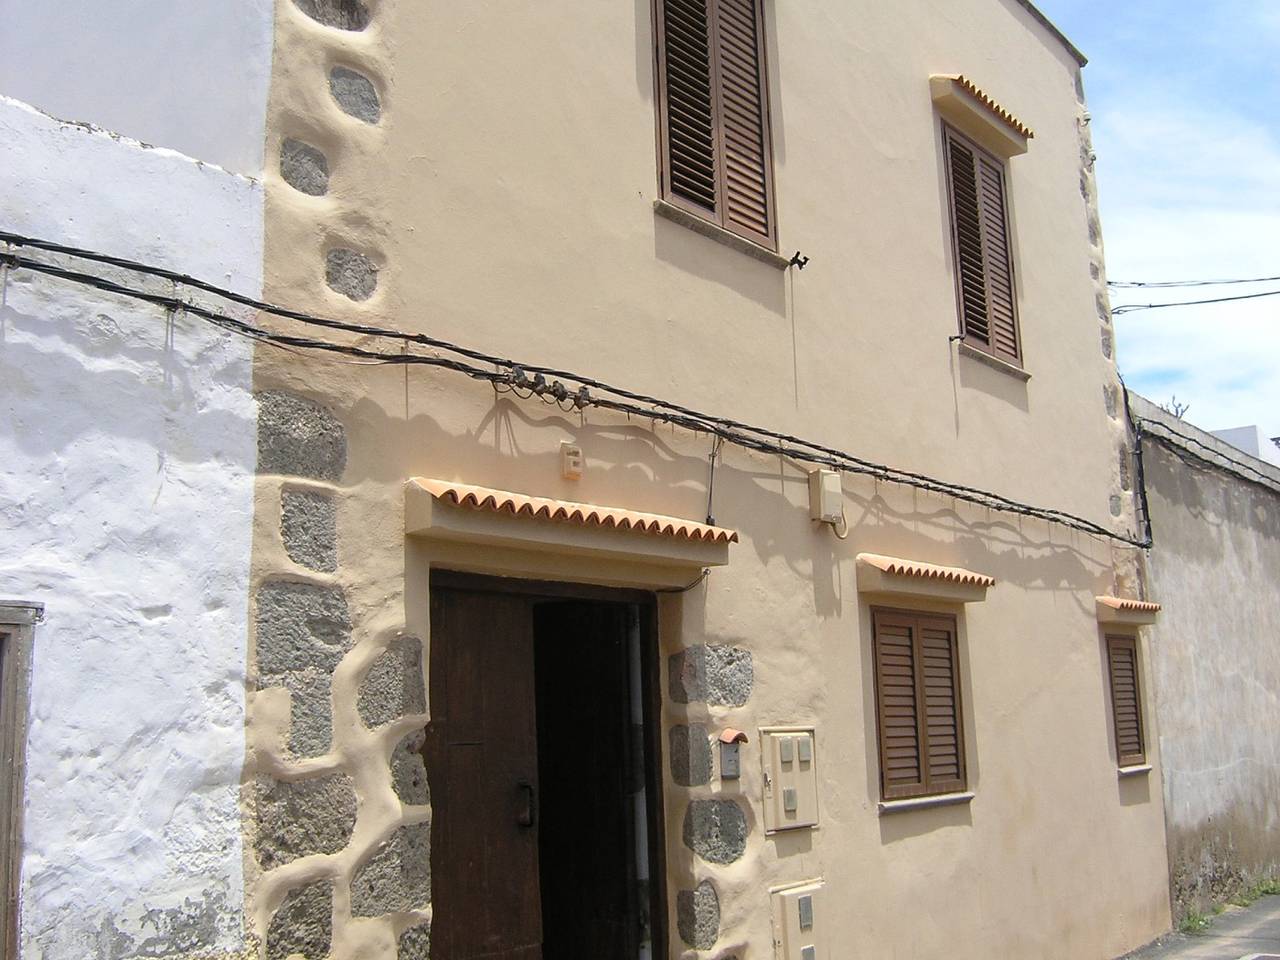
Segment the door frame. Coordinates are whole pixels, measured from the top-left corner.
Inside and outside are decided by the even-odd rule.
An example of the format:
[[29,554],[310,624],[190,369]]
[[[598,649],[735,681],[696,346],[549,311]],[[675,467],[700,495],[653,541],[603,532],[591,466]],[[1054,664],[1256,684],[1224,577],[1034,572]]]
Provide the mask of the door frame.
[[658,639],[657,594],[643,589],[604,586],[566,581],[545,581],[487,575],[432,567],[429,576],[429,590],[450,589],[531,597],[550,600],[565,599],[632,604],[639,609],[641,640],[641,686],[645,716],[643,727],[644,750],[647,760],[644,772],[647,810],[650,899],[649,910],[650,940],[654,960],[669,957],[665,817],[665,800],[663,789],[661,658]]

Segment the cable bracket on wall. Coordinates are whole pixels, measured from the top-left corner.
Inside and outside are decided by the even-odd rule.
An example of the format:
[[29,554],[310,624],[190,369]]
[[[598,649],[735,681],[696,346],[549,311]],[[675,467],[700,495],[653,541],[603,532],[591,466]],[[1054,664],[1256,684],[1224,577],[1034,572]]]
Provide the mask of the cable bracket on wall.
[[789,266],[793,266],[802,271],[810,261],[809,256],[803,256],[798,249],[789,262]]

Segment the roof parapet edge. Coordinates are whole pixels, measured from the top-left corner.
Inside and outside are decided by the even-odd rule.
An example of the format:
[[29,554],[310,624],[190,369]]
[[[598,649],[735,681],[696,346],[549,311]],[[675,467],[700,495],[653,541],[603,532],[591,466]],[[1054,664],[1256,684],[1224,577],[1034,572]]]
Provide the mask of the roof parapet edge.
[[1035,20],[1041,24],[1058,42],[1062,44],[1082,68],[1087,65],[1088,59],[1062,31],[1030,0],[1016,0],[1016,2],[1029,12]]

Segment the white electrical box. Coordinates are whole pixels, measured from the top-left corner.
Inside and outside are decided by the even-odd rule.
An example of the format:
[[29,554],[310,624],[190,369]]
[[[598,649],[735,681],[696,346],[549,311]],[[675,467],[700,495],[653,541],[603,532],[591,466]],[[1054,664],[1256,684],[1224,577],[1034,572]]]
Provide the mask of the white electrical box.
[[562,475],[564,479],[578,480],[582,478],[584,470],[584,458],[581,446],[567,441],[562,441],[561,446]]
[[775,954],[778,960],[827,960],[829,955],[827,950],[824,884],[820,879],[771,890]]
[[816,737],[814,728],[776,728],[761,730],[761,751],[764,768],[764,807],[766,833],[818,825],[818,781],[816,765]]
[[828,523],[836,524],[842,521],[844,514],[843,493],[840,473],[833,470],[819,469],[809,473],[809,486],[811,519]]

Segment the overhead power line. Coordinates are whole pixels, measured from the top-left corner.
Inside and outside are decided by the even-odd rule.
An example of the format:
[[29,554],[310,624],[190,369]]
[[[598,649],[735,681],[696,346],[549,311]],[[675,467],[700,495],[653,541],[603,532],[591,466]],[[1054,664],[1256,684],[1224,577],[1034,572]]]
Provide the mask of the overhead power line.
[[1148,310],[1221,303],[1257,299],[1274,296],[1280,296],[1280,290],[1272,290],[1258,293],[1218,298],[1163,303],[1143,304],[1126,304],[1112,308],[1112,314],[1117,315]]
[[[1002,512],[1035,518],[1135,547],[1148,548],[1151,539],[1119,533],[1096,522],[1057,509],[1032,505],[989,491],[882,464],[813,441],[690,409],[681,405],[614,386],[587,376],[476,351],[430,336],[321,317],[263,302],[182,274],[117,257],[0,231],[0,242],[121,268],[201,291],[242,306],[308,326],[397,340],[403,347],[390,352],[272,331],[201,304],[188,302],[175,295],[152,292],[89,273],[13,253],[0,255],[8,267],[28,270],[202,318],[231,333],[285,349],[312,350],[333,357],[354,357],[361,361],[392,365],[423,365],[451,370],[525,398],[534,396],[569,409],[599,408],[716,436],[743,448],[916,488]],[[427,347],[453,356],[407,352],[410,344]]]
[[1245,284],[1280,281],[1280,276],[1254,278],[1166,281],[1153,282],[1133,281],[1108,281],[1108,286],[1119,288],[1176,288],[1227,285]]

